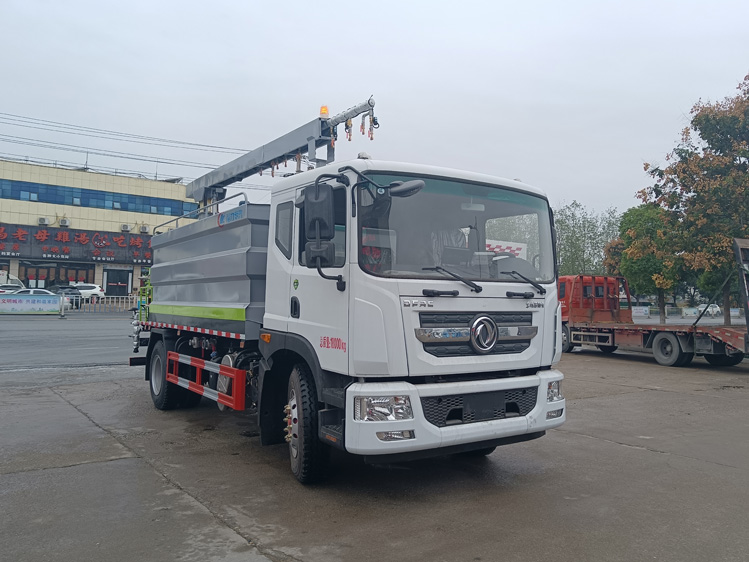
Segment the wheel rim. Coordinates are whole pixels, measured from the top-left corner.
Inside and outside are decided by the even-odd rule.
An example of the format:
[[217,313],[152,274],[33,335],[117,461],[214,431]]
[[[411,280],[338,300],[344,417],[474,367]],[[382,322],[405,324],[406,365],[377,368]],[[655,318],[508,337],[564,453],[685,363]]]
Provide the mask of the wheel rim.
[[290,440],[289,441],[289,448],[292,461],[298,459],[300,453],[299,436],[299,415],[297,398],[294,389],[292,388],[289,393],[289,401],[288,405],[289,409],[287,422],[288,426]]
[[155,395],[159,395],[161,391],[162,387],[162,379],[161,375],[162,371],[162,366],[161,357],[156,353],[152,362],[151,369],[150,378],[152,390]]
[[665,357],[671,357],[674,351],[673,346],[671,342],[664,338],[661,342],[659,347],[661,354]]

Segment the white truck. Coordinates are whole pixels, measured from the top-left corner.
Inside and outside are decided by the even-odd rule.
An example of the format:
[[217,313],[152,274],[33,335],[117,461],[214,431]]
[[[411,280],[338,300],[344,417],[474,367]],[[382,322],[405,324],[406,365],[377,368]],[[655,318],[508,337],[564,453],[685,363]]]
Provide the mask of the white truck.
[[[131,364],[144,364],[153,402],[158,409],[194,406],[203,397],[218,402],[219,408],[255,411],[263,444],[288,442],[292,472],[304,484],[323,477],[330,446],[364,457],[366,462],[392,462],[457,453],[487,455],[500,445],[535,439],[566,421],[561,372],[554,368],[562,353],[561,317],[557,299],[553,218],[544,193],[525,184],[470,172],[361,158],[333,165],[335,126],[363,113],[373,122],[372,99],[337,117],[319,119],[190,183],[188,193],[201,203],[198,221],[178,226],[180,219],[161,227],[152,240],[154,263],[149,277],[153,290],[146,316],[134,321],[134,348],[147,345],[146,357],[131,358]],[[241,204],[227,210],[229,198],[218,208],[227,184],[289,159],[299,160],[303,150],[318,167],[280,179],[273,187],[270,205],[249,204],[243,194],[235,196]],[[487,239],[507,241],[525,249],[526,260],[512,253],[487,250]],[[327,160],[315,159],[316,147],[328,146]]]

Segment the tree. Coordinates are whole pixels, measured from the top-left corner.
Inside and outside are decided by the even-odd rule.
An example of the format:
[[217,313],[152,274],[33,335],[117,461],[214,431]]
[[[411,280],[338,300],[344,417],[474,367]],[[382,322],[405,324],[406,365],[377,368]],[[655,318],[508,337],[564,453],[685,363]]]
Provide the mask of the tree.
[[604,272],[607,275],[622,275],[620,268],[622,258],[625,247],[624,241],[619,237],[607,243],[604,247],[604,262],[603,260]]
[[576,200],[554,211],[558,242],[558,252],[560,264],[560,275],[593,274],[604,274],[604,246],[618,236],[619,222],[619,216],[615,208],[610,208],[600,213],[592,212]]
[[[738,87],[739,94],[716,103],[699,102],[692,108],[690,126],[683,131],[680,143],[667,157],[668,166],[661,168],[646,164],[645,168],[656,182],[638,194],[643,201],[657,203],[665,212],[666,227],[674,234],[674,244],[687,266],[696,271],[703,271],[710,277],[714,274],[724,279],[736,271],[732,249],[733,237],[749,238],[749,74]],[[726,283],[723,292],[723,309],[730,309],[730,284]],[[730,325],[730,314],[724,314],[725,324]]]
[[620,225],[620,233],[624,248],[621,256],[620,269],[636,294],[656,294],[661,324],[666,322],[665,301],[666,291],[672,290],[678,281],[679,267],[679,259],[673,254],[671,237],[665,229],[666,213],[655,204],[644,204],[628,210],[623,214]]

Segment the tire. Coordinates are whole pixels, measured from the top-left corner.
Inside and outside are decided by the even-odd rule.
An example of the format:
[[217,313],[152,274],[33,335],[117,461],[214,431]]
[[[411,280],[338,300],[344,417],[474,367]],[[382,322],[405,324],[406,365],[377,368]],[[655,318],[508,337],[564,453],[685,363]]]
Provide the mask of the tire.
[[743,354],[739,353],[734,355],[705,355],[704,357],[710,365],[715,366],[734,366],[739,364],[744,358]]
[[607,354],[611,354],[615,352],[618,348],[618,346],[614,345],[598,345],[597,347],[602,353]]
[[568,325],[562,325],[562,351],[565,353],[571,352],[573,348],[570,338],[570,333]]
[[463,457],[474,458],[485,457],[489,455],[495,451],[497,447],[493,446],[463,452],[458,454]]
[[681,362],[680,361],[678,365],[675,366],[681,367],[688,366],[693,360],[695,356],[696,355],[692,352],[683,352],[683,358]]
[[659,364],[665,366],[680,366],[680,363],[684,361],[684,355],[677,337],[671,333],[661,332],[656,334],[654,339],[652,348],[654,357]]
[[159,340],[154,346],[152,350],[150,362],[150,379],[149,384],[152,400],[156,408],[160,410],[169,410],[178,408],[181,396],[181,388],[173,383],[166,381],[166,349],[163,341]]
[[292,370],[288,385],[288,415],[287,427],[291,468],[292,472],[299,482],[307,484],[319,481],[322,477],[326,467],[329,451],[317,436],[319,406],[313,377],[308,367],[304,364],[296,364]]

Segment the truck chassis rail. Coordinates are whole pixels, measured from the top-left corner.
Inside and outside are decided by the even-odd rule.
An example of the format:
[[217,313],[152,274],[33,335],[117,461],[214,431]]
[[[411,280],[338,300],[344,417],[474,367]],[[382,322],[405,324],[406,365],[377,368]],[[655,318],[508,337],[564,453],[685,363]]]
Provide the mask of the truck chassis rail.
[[[235,410],[245,410],[245,396],[246,372],[243,370],[170,351],[167,355],[167,367],[166,380]],[[203,371],[207,371],[230,378],[232,384],[229,389],[230,395],[211,388],[203,383]],[[195,369],[195,381],[178,376],[179,363],[191,366]]]

